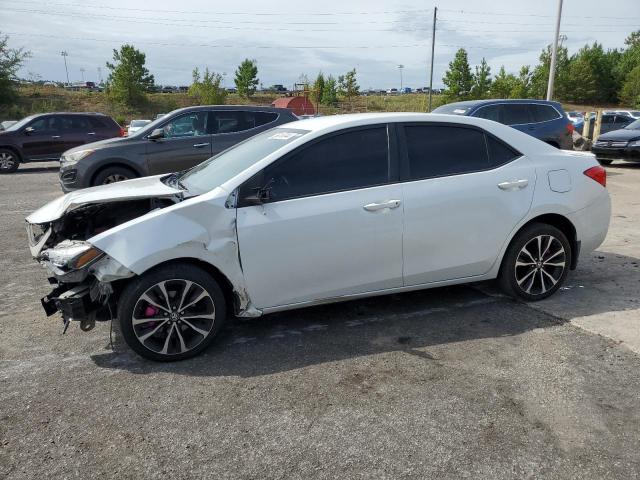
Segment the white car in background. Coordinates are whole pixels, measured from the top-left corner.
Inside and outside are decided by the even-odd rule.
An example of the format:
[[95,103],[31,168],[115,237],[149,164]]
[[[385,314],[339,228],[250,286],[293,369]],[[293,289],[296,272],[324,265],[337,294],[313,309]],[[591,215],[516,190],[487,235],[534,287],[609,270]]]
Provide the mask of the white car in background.
[[150,123],[151,123],[151,120],[143,119],[138,119],[134,120],[131,120],[127,130],[128,134],[129,135],[141,129]]
[[528,301],[542,300],[558,290],[581,256],[600,246],[608,230],[610,210],[605,171],[590,153],[559,150],[508,126],[479,118],[432,114],[386,113],[328,116],[289,123],[258,134],[184,173],[143,178],[72,192],[53,201],[27,217],[31,254],[48,268],[56,288],[41,301],[48,315],[61,310],[65,322],[80,320],[83,331],[91,328],[96,320],[118,319],[127,344],[141,356],[160,361],[184,359],[198,354],[213,341],[231,310],[240,317],[252,317],[291,309],[370,296],[495,279],[509,295]]

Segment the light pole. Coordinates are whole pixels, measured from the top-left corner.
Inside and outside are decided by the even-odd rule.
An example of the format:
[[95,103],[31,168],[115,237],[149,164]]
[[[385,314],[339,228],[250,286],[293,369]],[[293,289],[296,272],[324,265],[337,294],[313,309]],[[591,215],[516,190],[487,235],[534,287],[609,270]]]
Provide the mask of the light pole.
[[101,67],[97,67],[97,73],[98,85],[100,85],[102,84],[102,80]]
[[69,78],[67,65],[66,58],[68,55],[69,54],[65,51],[61,51],[61,57],[62,55],[64,59],[65,69],[66,73],[67,85],[69,85]]
[[80,68],[80,70],[82,78],[82,80],[83,84],[85,80],[84,79],[84,74],[85,70],[84,68]]
[[404,65],[400,64],[398,67],[400,74],[400,93],[403,93],[403,77],[402,72],[404,68]]
[[559,39],[559,35],[561,20],[562,6],[563,0],[558,0],[558,7],[556,23],[555,36],[552,51],[547,93],[546,98],[548,100],[552,100],[553,94],[555,74],[556,69],[557,51],[558,43]]

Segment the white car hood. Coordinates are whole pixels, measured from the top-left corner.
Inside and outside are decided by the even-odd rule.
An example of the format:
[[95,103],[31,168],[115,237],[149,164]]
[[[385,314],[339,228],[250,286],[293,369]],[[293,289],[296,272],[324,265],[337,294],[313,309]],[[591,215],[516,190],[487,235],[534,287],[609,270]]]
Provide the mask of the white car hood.
[[50,202],[34,212],[26,218],[27,222],[34,224],[41,224],[55,221],[68,212],[85,205],[148,198],[163,198],[175,196],[180,194],[184,191],[168,186],[160,181],[163,175],[146,177],[74,191],[58,198]]

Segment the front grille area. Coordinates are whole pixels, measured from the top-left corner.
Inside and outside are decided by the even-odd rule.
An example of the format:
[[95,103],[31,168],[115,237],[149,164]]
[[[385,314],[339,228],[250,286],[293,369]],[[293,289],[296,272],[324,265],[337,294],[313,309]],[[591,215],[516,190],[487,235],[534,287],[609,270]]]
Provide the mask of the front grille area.
[[70,170],[65,172],[60,176],[60,177],[63,183],[70,183],[76,180],[77,171],[75,170]]
[[626,147],[628,142],[626,141],[595,141],[595,146],[602,148],[622,148]]

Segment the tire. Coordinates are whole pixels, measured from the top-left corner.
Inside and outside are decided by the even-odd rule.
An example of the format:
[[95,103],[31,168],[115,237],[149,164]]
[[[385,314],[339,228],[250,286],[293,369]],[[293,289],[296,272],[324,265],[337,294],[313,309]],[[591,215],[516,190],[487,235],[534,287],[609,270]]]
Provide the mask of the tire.
[[138,176],[134,171],[128,168],[119,166],[115,166],[111,167],[108,167],[98,173],[95,177],[92,183],[92,186],[103,185],[113,183],[130,179],[135,178]]
[[563,232],[548,224],[536,223],[528,226],[518,233],[509,246],[502,263],[498,280],[503,291],[510,296],[528,301],[537,301],[548,297],[560,288],[566,279],[572,259],[572,252],[570,244]]
[[598,162],[602,165],[608,165],[612,164],[613,160],[609,159],[597,159]]
[[[129,283],[120,296],[118,308],[118,318],[123,338],[129,347],[141,356],[151,360],[164,362],[183,360],[198,355],[212,343],[226,321],[226,307],[224,295],[217,282],[207,272],[193,265],[174,263],[151,270]],[[167,294],[165,298],[163,287]]]
[[5,174],[14,172],[19,168],[20,162],[18,155],[14,151],[7,149],[0,149],[0,174]]

